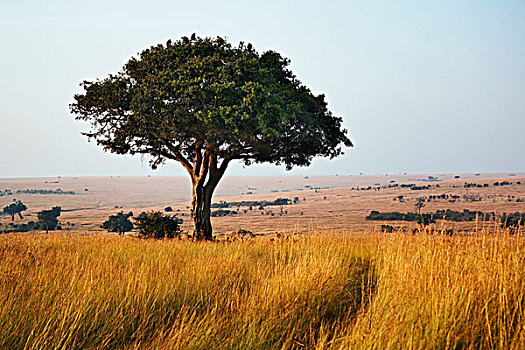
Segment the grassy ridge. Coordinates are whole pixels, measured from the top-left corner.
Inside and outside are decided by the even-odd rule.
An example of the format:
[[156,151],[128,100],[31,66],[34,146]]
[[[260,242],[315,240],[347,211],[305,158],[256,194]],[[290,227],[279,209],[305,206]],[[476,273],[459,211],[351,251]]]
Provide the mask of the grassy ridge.
[[378,287],[369,308],[363,309],[345,343],[365,348],[423,348],[446,349],[469,348],[524,349],[525,343],[525,239],[511,236],[488,237],[404,236],[381,237],[379,244],[380,248]]
[[453,348],[521,348],[525,343],[524,313],[525,301],[525,240],[513,237],[464,237],[385,235],[371,233],[366,235],[350,234],[314,235],[295,242],[258,240],[247,242],[198,244],[182,241],[162,242],[113,237],[19,236],[0,236],[0,348],[278,348],[404,348],[408,347]]

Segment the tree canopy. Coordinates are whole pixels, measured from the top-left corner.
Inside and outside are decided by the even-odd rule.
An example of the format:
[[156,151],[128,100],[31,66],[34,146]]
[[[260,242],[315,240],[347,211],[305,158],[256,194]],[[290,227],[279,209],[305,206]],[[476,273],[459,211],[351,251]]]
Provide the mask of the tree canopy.
[[22,218],[23,220],[22,212],[27,210],[27,208],[25,204],[24,204],[19,200],[3,208],[3,212],[10,215],[13,222],[16,214],[18,214],[21,220]]
[[192,41],[185,37],[180,40],[150,47],[128,61],[120,72],[96,81],[84,81],[81,85],[86,92],[74,96],[70,109],[77,119],[89,122],[92,128],[83,134],[93,139],[107,151],[119,154],[150,154],[150,166],[154,169],[168,159],[180,162],[190,175],[194,186],[194,216],[199,211],[210,212],[203,201],[211,200],[211,194],[231,161],[240,160],[246,165],[266,162],[285,165],[287,169],[310,164],[314,156],[336,157],[342,153],[342,146],[353,146],[342,126],[342,119],[328,111],[325,95],[315,95],[299,81],[289,68],[290,60],[271,50],[259,54],[250,44],[234,46],[221,38],[201,38],[192,36]]
[[125,214],[121,211],[115,215],[111,215],[101,226],[102,228],[106,229],[111,232],[118,232],[120,236],[127,232],[133,230],[133,223],[128,219],[133,216],[132,212]]
[[57,206],[56,206],[51,209],[47,210],[43,210],[37,214],[37,215],[39,222],[40,227],[46,229],[46,233],[50,230],[55,230],[53,229],[57,228],[58,222],[58,216],[60,216],[61,212],[61,207]]

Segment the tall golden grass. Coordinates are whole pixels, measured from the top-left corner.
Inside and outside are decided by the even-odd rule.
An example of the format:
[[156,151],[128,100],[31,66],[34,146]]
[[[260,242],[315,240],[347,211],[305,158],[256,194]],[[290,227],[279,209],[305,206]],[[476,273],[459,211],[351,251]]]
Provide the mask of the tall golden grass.
[[273,349],[304,348],[484,348],[519,349],[525,346],[525,239],[514,236],[451,237],[438,235],[370,234],[341,233],[313,234],[294,240],[270,240],[263,238],[245,242],[221,243],[195,243],[184,241],[157,241],[107,236],[0,235],[0,348],[56,349],[93,348]]

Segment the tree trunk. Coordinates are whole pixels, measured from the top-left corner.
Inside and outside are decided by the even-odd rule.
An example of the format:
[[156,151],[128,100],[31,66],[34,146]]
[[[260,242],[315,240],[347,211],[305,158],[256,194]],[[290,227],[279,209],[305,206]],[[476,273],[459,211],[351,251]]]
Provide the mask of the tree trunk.
[[211,220],[211,204],[213,193],[218,183],[224,174],[231,158],[226,158],[222,161],[220,166],[218,166],[217,154],[210,150],[208,147],[202,155],[201,152],[202,142],[197,145],[196,156],[194,166],[190,167],[187,162],[183,162],[191,177],[193,186],[192,190],[192,218],[194,222],[194,232],[193,236],[194,240],[213,240]]
[[12,219],[13,222],[14,220],[14,218],[15,214],[10,214]]
[[213,192],[212,188],[197,185],[193,187],[192,216],[194,223],[194,240],[212,240],[211,211],[211,200]]

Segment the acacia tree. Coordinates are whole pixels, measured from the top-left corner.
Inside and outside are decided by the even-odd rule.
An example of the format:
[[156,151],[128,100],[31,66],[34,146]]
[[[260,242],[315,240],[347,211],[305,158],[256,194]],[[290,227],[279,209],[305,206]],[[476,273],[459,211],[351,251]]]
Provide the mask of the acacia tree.
[[3,208],[3,212],[10,215],[11,216],[11,220],[14,221],[14,218],[17,213],[21,219],[23,219],[22,212],[27,210],[27,207],[19,200]]
[[37,215],[41,229],[45,227],[46,231],[46,235],[50,230],[55,230],[56,227],[57,229],[58,221],[58,216],[60,216],[61,212],[61,207],[57,206],[56,206],[52,208],[52,209],[40,211]]
[[194,223],[194,238],[199,239],[212,239],[210,215],[212,194],[231,161],[240,160],[246,165],[266,162],[285,165],[288,170],[295,166],[308,166],[315,156],[335,157],[342,154],[341,145],[353,146],[341,126],[342,120],[328,110],[324,95],[315,95],[295,77],[289,68],[290,61],[274,51],[259,53],[250,44],[233,46],[221,38],[197,38],[193,35],[190,41],[186,36],[177,41],[151,47],[128,61],[120,72],[110,75],[103,80],[85,81],[80,84],[85,91],[74,96],[70,109],[77,119],[90,122],[91,130],[82,134],[94,140],[106,150],[119,154],[149,154],[152,169],[169,160],[179,161],[189,174],[193,185],[192,216]]
[[101,227],[110,231],[111,232],[118,232],[120,236],[125,234],[124,233],[133,230],[133,223],[128,219],[133,216],[132,211],[125,215],[122,211],[114,215],[110,215],[108,219],[101,225]]

